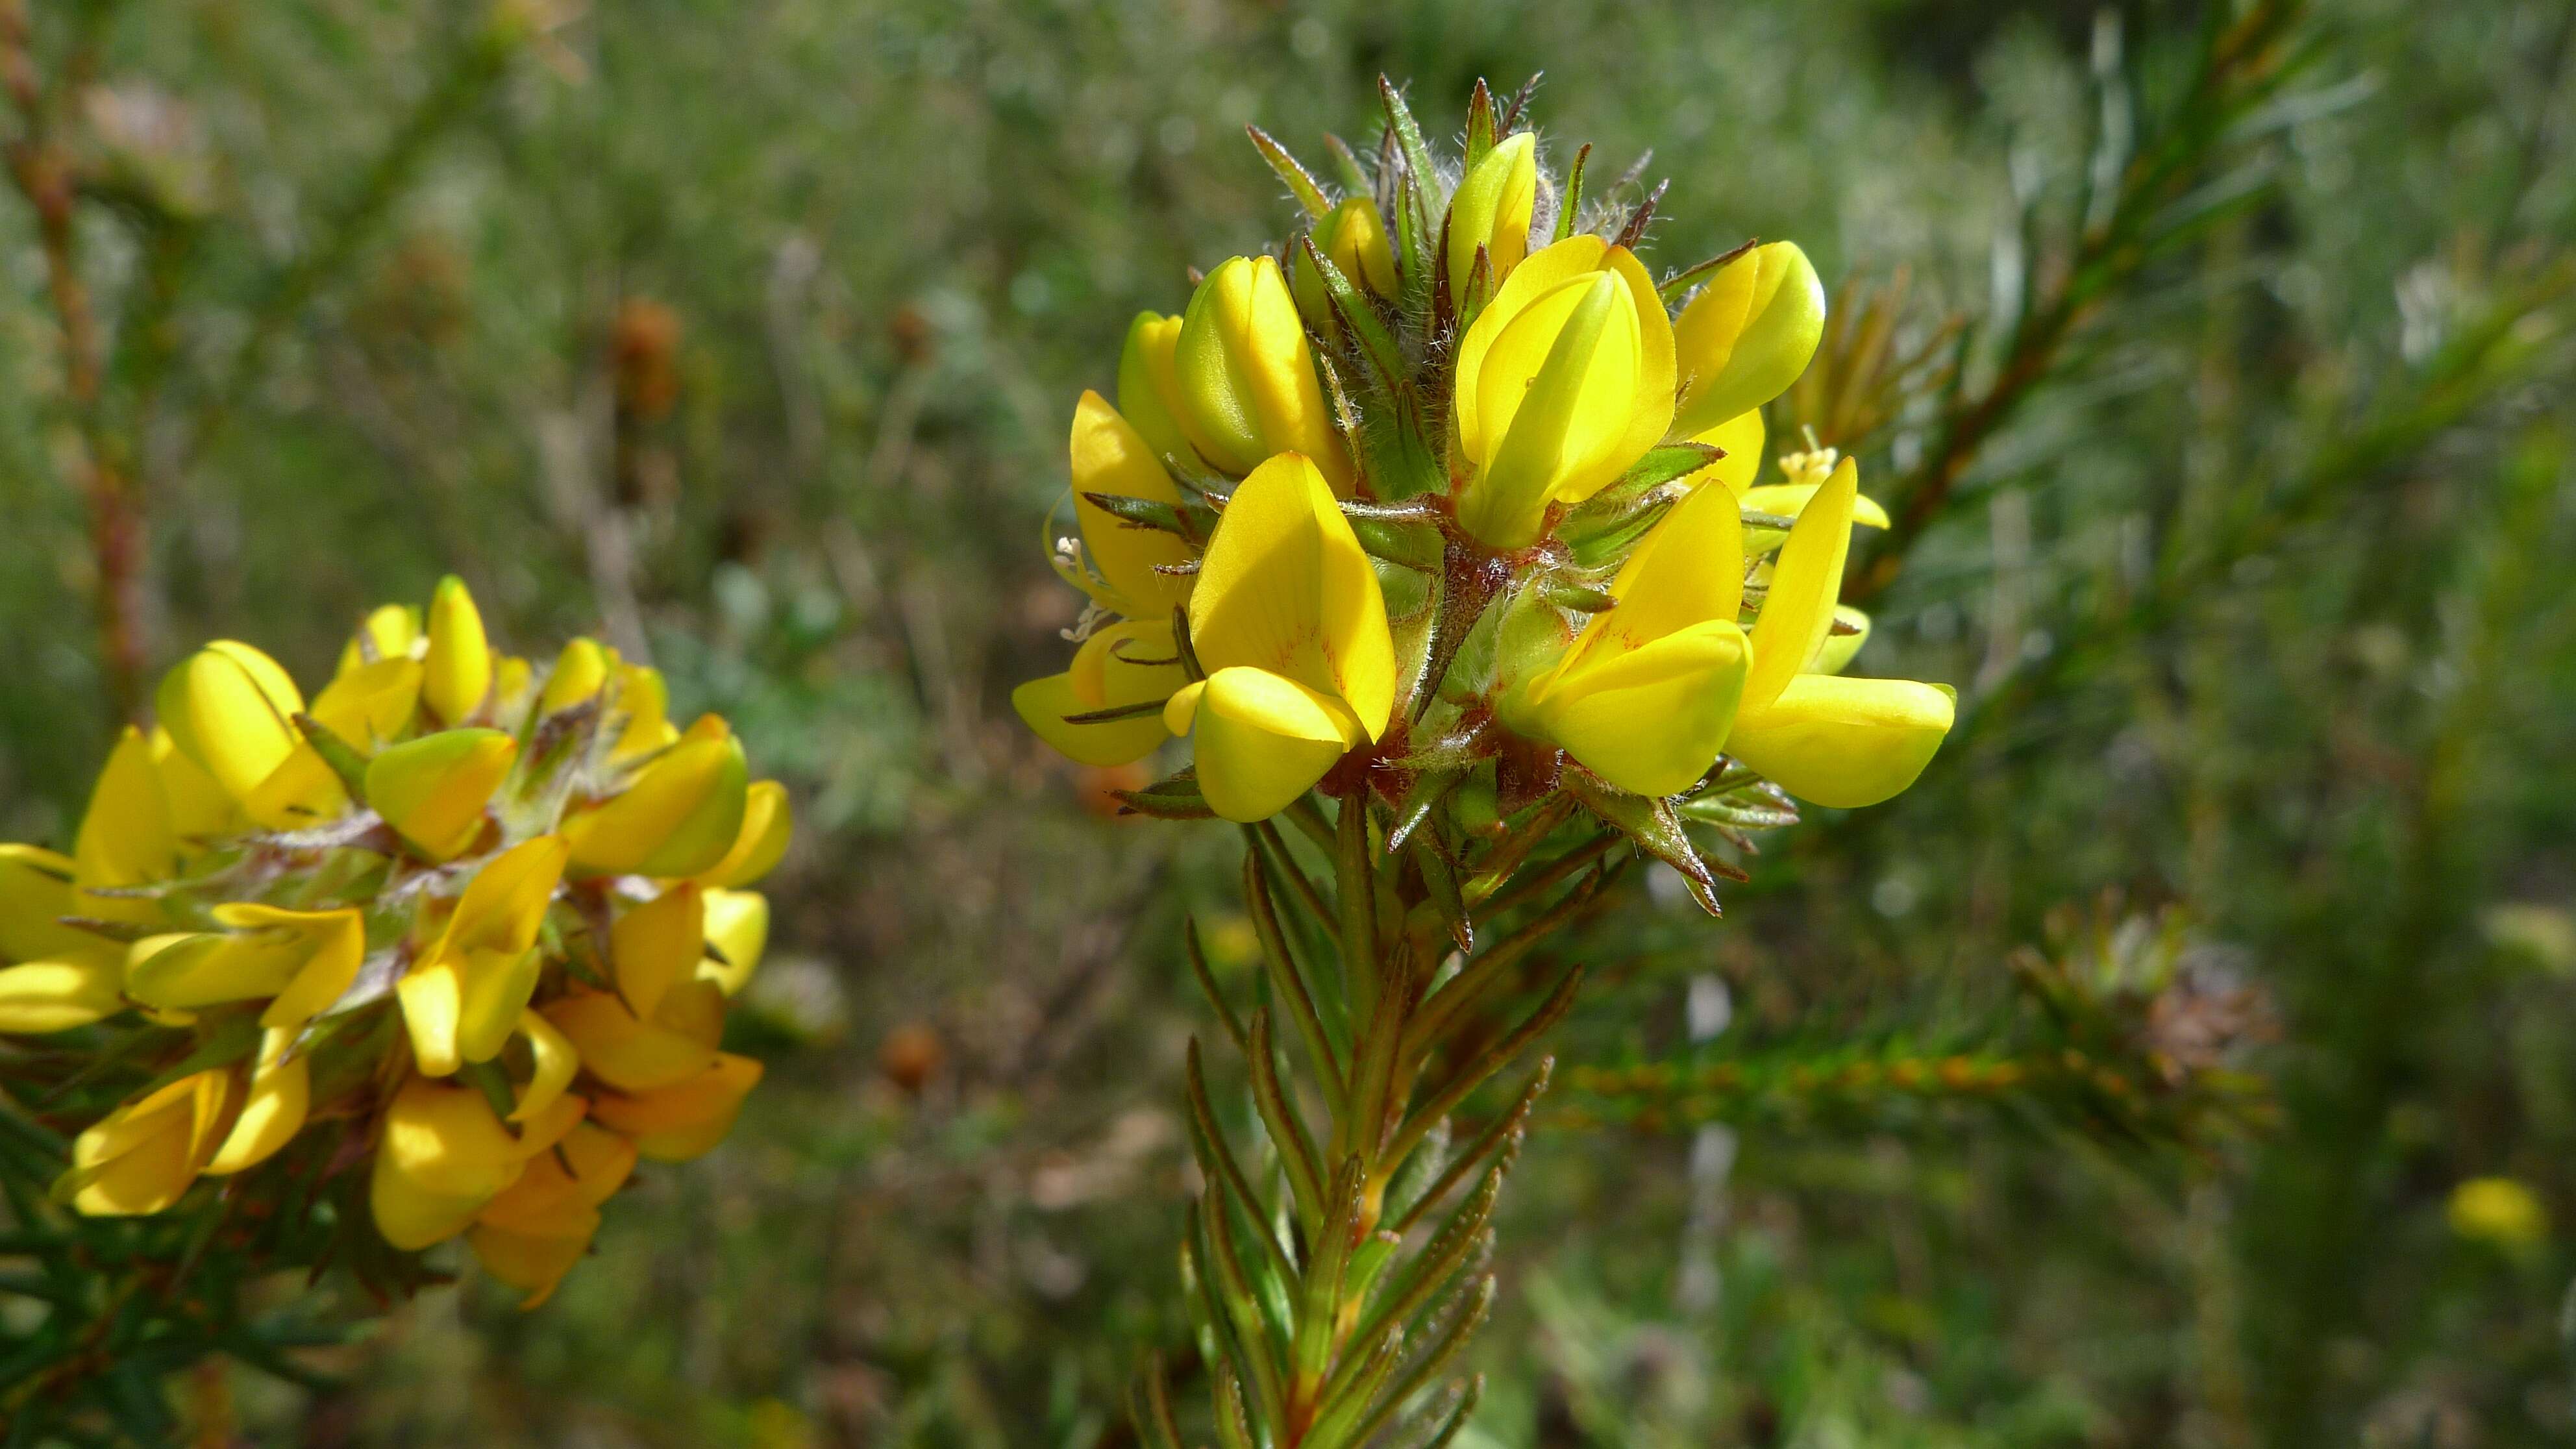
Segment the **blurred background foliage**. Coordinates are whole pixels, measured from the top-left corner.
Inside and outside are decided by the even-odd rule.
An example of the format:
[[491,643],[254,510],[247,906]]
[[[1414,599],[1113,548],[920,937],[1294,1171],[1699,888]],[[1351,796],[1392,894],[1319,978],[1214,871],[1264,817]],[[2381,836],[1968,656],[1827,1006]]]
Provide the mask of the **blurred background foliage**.
[[[510,1],[12,0],[0,8],[14,195],[0,212],[0,837],[63,844],[125,691],[204,637],[257,639],[310,681],[366,606],[461,572],[513,648],[588,629],[666,669],[681,713],[720,708],[797,796],[801,826],[746,1040],[771,1069],[734,1139],[702,1164],[646,1173],[554,1304],[525,1317],[470,1271],[284,1380],[220,1363],[168,1386],[198,1443],[1111,1446],[1136,1356],[1182,1345],[1171,1247],[1190,1182],[1176,1104],[1184,1040],[1209,1023],[1178,950],[1183,910],[1200,914],[1221,977],[1250,959],[1227,831],[1125,821],[1013,721],[1006,689],[1055,665],[1074,608],[1038,549],[1077,389],[1109,386],[1126,317],[1182,302],[1186,269],[1262,243],[1290,214],[1242,125],[1317,157],[1323,131],[1370,140],[1381,70],[1430,118],[1532,73],[1557,164],[1588,139],[1596,176],[1671,177],[1647,260],[1669,271],[1754,235],[1797,238],[1845,292],[1829,368],[1773,411],[1853,450],[1900,523],[1854,582],[1878,612],[1863,671],[1958,684],[1963,722],[1921,786],[1890,806],[1783,835],[1710,927],[1667,871],[1634,871],[1576,942],[1595,969],[1511,1193],[1478,1446],[2524,1445],[2568,1441],[2576,1381],[2560,1328],[2576,1213],[2576,512],[2574,10],[2557,0],[2349,1],[2288,25],[2256,84],[2196,89],[2225,10],[2151,3],[1115,0]],[[102,574],[132,608],[103,647],[92,622]],[[7,1323],[47,1311],[0,1282]]]

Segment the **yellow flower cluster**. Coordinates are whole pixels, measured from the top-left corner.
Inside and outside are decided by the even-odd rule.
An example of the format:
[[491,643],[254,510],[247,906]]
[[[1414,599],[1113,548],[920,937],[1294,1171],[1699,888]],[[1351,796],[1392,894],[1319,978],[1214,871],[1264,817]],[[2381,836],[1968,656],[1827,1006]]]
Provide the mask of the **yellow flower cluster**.
[[[746,887],[778,863],[792,827],[782,786],[749,780],[741,743],[717,716],[675,727],[659,674],[578,638],[547,667],[494,651],[466,587],[448,578],[427,611],[388,605],[366,618],[326,686],[309,699],[269,655],[233,640],[208,645],[170,671],[156,695],[157,727],[126,730],[98,779],[69,857],[25,844],[0,848],[0,1033],[104,1032],[99,1050],[163,1064],[161,1075],[79,1135],[59,1195],[87,1215],[153,1214],[177,1205],[200,1176],[231,1176],[272,1161],[315,1176],[366,1165],[375,1229],[406,1252],[462,1235],[490,1273],[541,1302],[579,1257],[637,1158],[676,1162],[706,1152],[727,1133],[761,1066],[718,1049],[727,1003],[756,969],[769,930],[766,899]],[[367,1155],[291,1153],[307,1123],[354,1122]]]
[[1443,209],[1417,191],[1418,163],[1392,188],[1347,165],[1348,194],[1335,197],[1260,138],[1308,212],[1308,228],[1277,256],[1232,257],[1208,273],[1179,317],[1138,316],[1117,370],[1117,403],[1086,391],[1075,408],[1070,459],[1078,539],[1058,545],[1058,570],[1092,599],[1070,669],[1017,690],[1017,711],[1055,749],[1094,766],[1141,760],[1174,734],[1191,740],[1195,787],[1209,813],[1248,822],[1279,812],[1348,761],[1394,799],[1423,758],[1541,751],[1619,793],[1666,798],[1694,791],[1724,756],[1812,804],[1857,808],[1910,786],[1951,726],[1954,695],[1946,686],[1845,676],[1869,621],[1837,603],[1854,527],[1888,522],[1859,490],[1856,463],[1822,448],[1779,458],[1780,481],[1760,484],[1765,405],[1795,382],[1818,346],[1826,303],[1816,272],[1794,243],[1755,245],[1659,284],[1623,240],[1635,227],[1577,228],[1580,178],[1543,175],[1533,132],[1480,136],[1471,123],[1468,155]]

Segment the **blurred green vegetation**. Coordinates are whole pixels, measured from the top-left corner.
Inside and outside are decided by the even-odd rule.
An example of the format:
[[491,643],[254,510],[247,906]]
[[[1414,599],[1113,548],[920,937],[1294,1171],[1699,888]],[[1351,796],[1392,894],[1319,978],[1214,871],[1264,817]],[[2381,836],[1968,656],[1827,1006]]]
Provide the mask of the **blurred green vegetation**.
[[[771,1073],[727,1147],[695,1167],[645,1172],[554,1304],[525,1317],[471,1271],[310,1365],[339,1385],[316,1392],[235,1367],[172,1385],[207,1444],[1113,1445],[1136,1356],[1181,1345],[1172,1248],[1188,1186],[1177,1096],[1184,1040],[1209,1023],[1177,950],[1184,908],[1207,921],[1220,973],[1244,968],[1227,831],[1117,821],[1010,716],[1007,688],[1056,666],[1074,605],[1038,549],[1076,391],[1108,385],[1127,316],[1180,305],[1186,273],[1277,234],[1289,210],[1239,129],[1253,120],[1303,154],[1374,136],[1374,76],[1408,82],[1426,117],[1535,71],[1550,146],[1671,179],[1648,260],[1670,270],[1754,235],[1796,237],[1830,279],[1911,276],[1898,335],[1919,344],[1957,317],[1967,397],[2019,354],[2011,319],[2064,300],[2065,338],[1886,559],[1864,671],[1958,684],[1962,725],[1909,796],[1781,836],[1714,926],[1643,870],[1580,939],[1595,983],[1559,1037],[1559,1087],[1508,1194],[1487,1406],[1468,1441],[1480,1446],[2540,1445],[2568,1441],[2576,1377],[2559,1325],[2576,1252],[2576,663],[2576,316],[2576,87],[2565,3],[2348,1],[2304,31],[2299,75],[2167,208],[2192,222],[2168,247],[2077,265],[2100,129],[2186,118],[2200,7],[1858,0],[1744,3],[794,0],[400,5],[392,0],[73,0],[0,10],[29,60],[10,159],[61,158],[80,184],[55,237],[27,185],[0,205],[0,837],[62,844],[110,736],[117,682],[96,644],[90,458],[113,461],[146,525],[132,642],[147,670],[216,635],[255,639],[311,681],[365,607],[461,572],[513,648],[592,629],[670,673],[677,710],[722,709],[801,811],[748,1039]],[[1884,1090],[1895,1065],[2028,1053],[2163,1054],[2137,1109],[2070,1067],[2061,1092]],[[1922,479],[1944,404],[1921,391],[1862,445],[1865,488]],[[2450,1192],[2482,1176],[2524,1183],[2557,1228],[2479,1235]],[[96,319],[103,369],[93,396],[69,373],[49,260],[67,260]],[[1763,1091],[1637,1096],[1656,1062],[1761,1075]],[[2275,1083],[2265,1112],[2176,1097],[2219,1063]]]

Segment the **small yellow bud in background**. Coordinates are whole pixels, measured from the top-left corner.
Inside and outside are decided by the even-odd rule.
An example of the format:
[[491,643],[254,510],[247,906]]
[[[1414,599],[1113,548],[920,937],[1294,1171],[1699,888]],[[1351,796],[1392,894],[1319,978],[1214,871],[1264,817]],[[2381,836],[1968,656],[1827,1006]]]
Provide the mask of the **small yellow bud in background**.
[[485,808],[518,755],[517,741],[499,730],[472,728],[443,731],[385,749],[369,763],[364,780],[369,805],[406,839],[433,860],[449,860],[470,846],[485,824]]
[[291,718],[304,710],[304,699],[290,677],[273,659],[250,645],[227,640],[209,644],[166,674],[155,697],[159,718],[180,751],[200,765],[235,799],[247,799],[304,741]]
[[412,606],[387,604],[369,612],[356,635],[345,645],[336,670],[342,675],[371,662],[398,659],[418,659],[425,642],[420,611]]
[[2547,1211],[2531,1188],[2510,1177],[2492,1176],[2465,1180],[2455,1187],[2446,1204],[2445,1217],[2454,1234],[2510,1252],[2524,1252],[2546,1241],[2550,1232]]
[[493,676],[492,654],[481,616],[464,582],[452,574],[439,580],[429,613],[422,700],[439,720],[450,725],[466,722],[483,704],[491,691]]
[[539,701],[538,712],[542,718],[594,698],[609,680],[613,669],[607,652],[594,640],[582,636],[566,644],[549,674]]
[[575,867],[597,873],[682,878],[708,871],[724,860],[740,836],[747,805],[747,769],[739,741],[728,734],[721,738],[695,737],[682,741],[644,767],[624,790],[594,808],[569,816],[563,828]]
[[1452,298],[1464,297],[1478,247],[1485,248],[1490,266],[1489,287],[1498,288],[1525,257],[1537,192],[1535,135],[1524,130],[1498,142],[1461,181],[1451,201],[1447,219],[1447,284]]
[[1456,424],[1462,452],[1475,471],[1456,501],[1460,524],[1489,544],[1502,549],[1524,548],[1538,537],[1551,503],[1581,501],[1616,479],[1664,435],[1673,413],[1674,353],[1671,330],[1651,279],[1631,252],[1584,234],[1557,243],[1530,257],[1505,283],[1461,339],[1456,366]]
[[613,758],[627,758],[665,748],[678,738],[678,732],[667,719],[667,686],[659,671],[646,666],[626,665],[618,661],[613,650],[608,652],[613,674],[615,694],[612,710],[623,715],[626,721],[612,750]]
[[[1352,286],[1378,298],[1394,298],[1400,285],[1388,232],[1372,198],[1356,195],[1342,201],[1312,229],[1313,243]],[[1321,274],[1299,248],[1292,252],[1291,281],[1300,310],[1320,329],[1332,312]]]
[[1301,319],[1276,259],[1265,256],[1229,258],[1203,280],[1185,311],[1173,360],[1182,408],[1209,461],[1228,473],[1243,476],[1277,453],[1301,452],[1321,470],[1337,496],[1349,496],[1353,474],[1330,414]]
[[1763,405],[1787,389],[1804,370],[1820,342],[1826,311],[1826,297],[1812,265],[1795,243],[1779,242],[1756,247],[1719,270],[1673,323],[1683,388],[1676,430],[1694,435]]

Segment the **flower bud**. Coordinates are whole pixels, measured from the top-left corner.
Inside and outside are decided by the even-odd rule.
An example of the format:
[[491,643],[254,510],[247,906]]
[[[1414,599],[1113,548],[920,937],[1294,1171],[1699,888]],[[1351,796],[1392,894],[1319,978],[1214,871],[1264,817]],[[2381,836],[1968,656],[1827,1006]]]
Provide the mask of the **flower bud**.
[[711,869],[725,858],[740,835],[747,804],[746,764],[739,741],[726,733],[722,738],[687,738],[645,766],[623,790],[587,811],[570,816],[562,828],[575,866],[594,873],[683,878]]
[[1826,311],[1826,298],[1812,264],[1793,242],[1779,242],[1755,247],[1718,270],[1673,325],[1684,386],[1677,422],[1678,431],[1694,435],[1770,401],[1788,388],[1804,370],[1819,344]]
[[1175,357],[1183,319],[1149,312],[1140,312],[1132,321],[1121,354],[1118,373],[1116,410],[1147,443],[1153,462],[1200,468],[1206,455],[1181,402]]
[[1490,269],[1489,286],[1498,289],[1524,258],[1531,228],[1537,188],[1534,133],[1522,131],[1500,141],[1462,179],[1451,201],[1447,219],[1447,279],[1451,297],[1463,298],[1479,247],[1486,251]]
[[613,650],[608,652],[612,670],[613,699],[610,710],[623,718],[611,757],[622,759],[663,749],[677,740],[678,732],[667,719],[667,686],[659,671],[646,666],[627,665],[618,661]]
[[596,641],[584,637],[575,639],[566,644],[548,676],[539,700],[538,715],[542,718],[586,701],[596,696],[611,677],[612,667],[608,654]]
[[763,1074],[762,1063],[745,1057],[719,1052],[711,1066],[695,1076],[669,1087],[628,1094],[603,1094],[594,1106],[593,1117],[603,1126],[632,1138],[641,1157],[664,1162],[686,1161],[709,1151],[729,1132],[744,1099]]
[[518,1177],[528,1159],[561,1141],[580,1117],[579,1098],[568,1098],[555,1120],[531,1126],[514,1137],[479,1091],[416,1077],[405,1083],[385,1112],[370,1185],[371,1206],[378,1229],[392,1246],[409,1251],[425,1248],[464,1231],[479,1212]]
[[1243,476],[1275,454],[1294,451],[1306,455],[1324,474],[1337,496],[1349,496],[1353,476],[1329,410],[1303,326],[1276,259],[1266,256],[1229,258],[1202,281],[1185,312],[1173,359],[1182,407],[1210,462],[1227,473]]
[[1616,479],[1663,436],[1672,417],[1674,345],[1663,307],[1649,276],[1631,253],[1585,234],[1555,244],[1530,257],[1503,285],[1461,339],[1456,366],[1456,423],[1461,450],[1474,471],[1456,500],[1460,524],[1495,548],[1522,549],[1538,539],[1550,504],[1579,502]]
[[[1315,246],[1354,288],[1383,300],[1396,297],[1400,284],[1388,232],[1372,198],[1356,194],[1345,199],[1312,228]],[[1319,331],[1332,312],[1321,275],[1299,247],[1292,254],[1291,280],[1300,311]]]
[[402,836],[432,860],[445,861],[465,851],[483,830],[486,806],[518,755],[517,741],[497,729],[468,728],[447,730],[384,749],[369,764],[364,778],[368,804]]
[[464,582],[452,574],[440,580],[433,597],[427,629],[428,648],[424,660],[423,701],[440,721],[452,725],[466,721],[481,707],[491,690],[493,675],[492,655],[481,616]]
[[387,604],[370,611],[357,632],[345,645],[336,670],[343,675],[368,663],[394,659],[417,659],[425,642],[419,609],[407,605]]
[[273,659],[250,645],[227,640],[209,644],[166,674],[155,697],[160,720],[179,749],[208,772],[235,799],[245,799],[304,742],[291,717],[304,710],[304,699],[290,677]]

